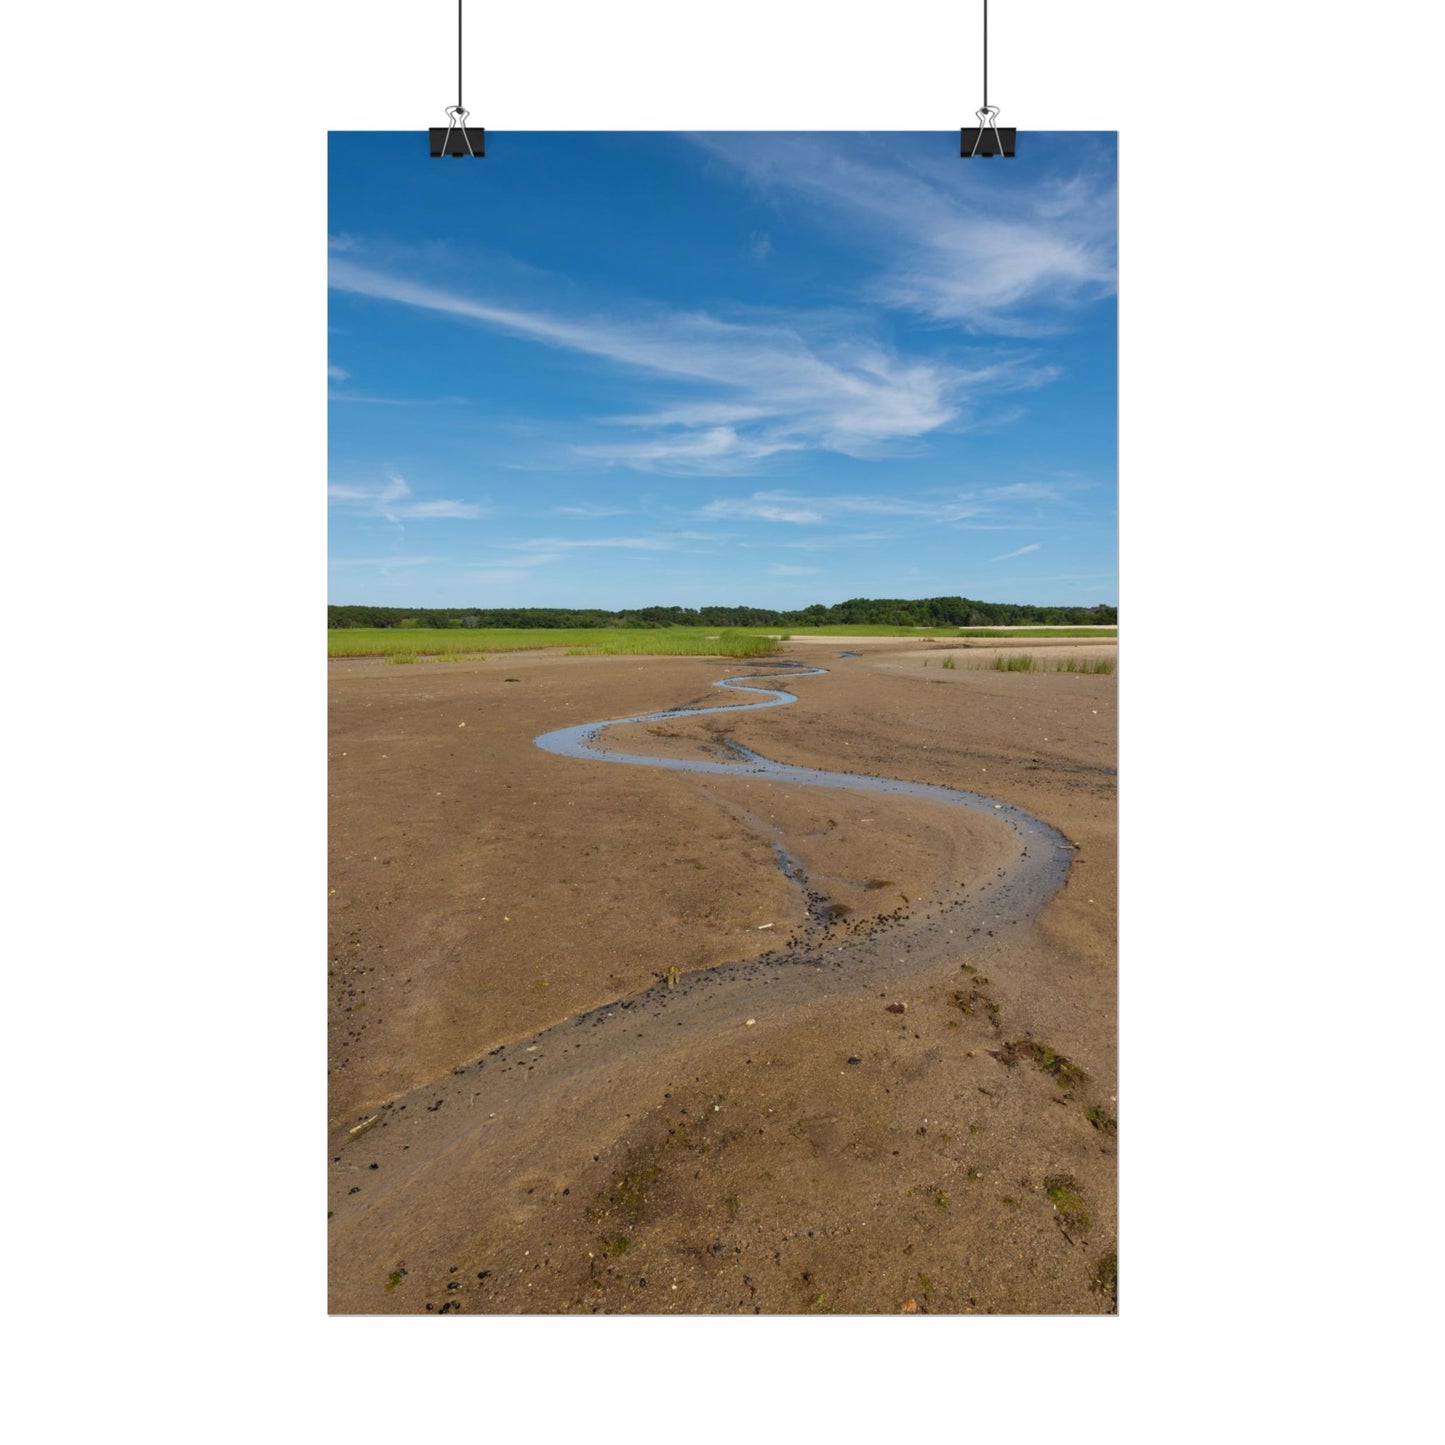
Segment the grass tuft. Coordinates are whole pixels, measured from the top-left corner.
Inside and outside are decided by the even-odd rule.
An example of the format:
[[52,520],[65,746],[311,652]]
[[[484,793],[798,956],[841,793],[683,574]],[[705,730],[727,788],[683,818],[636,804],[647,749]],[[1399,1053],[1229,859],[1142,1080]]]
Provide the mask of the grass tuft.
[[[1005,672],[1046,672],[1100,675],[1112,675],[1116,669],[1115,660],[1108,658],[1085,658],[1071,657],[1059,660],[1040,658],[1028,653],[1001,653],[985,665],[987,669]],[[945,666],[952,665],[946,661]]]
[[655,1164],[638,1164],[624,1171],[617,1177],[609,1196],[610,1202],[627,1216],[638,1218],[646,1207],[648,1190],[662,1174],[661,1168]]
[[1044,1190],[1054,1207],[1060,1223],[1066,1229],[1087,1230],[1090,1220],[1077,1181],[1070,1175],[1063,1174],[1047,1176],[1043,1182]]
[[1118,1274],[1116,1253],[1111,1252],[1101,1257],[1096,1264],[1091,1281],[1091,1290],[1105,1294],[1110,1298],[1112,1313],[1117,1313],[1118,1304],[1117,1297]]
[[1030,1039],[1022,1039],[1009,1042],[1004,1047],[1006,1057],[1005,1062],[1011,1063],[1020,1058],[1030,1059],[1042,1071],[1050,1075],[1061,1089],[1069,1089],[1084,1082],[1087,1076],[1081,1068],[1050,1047]]

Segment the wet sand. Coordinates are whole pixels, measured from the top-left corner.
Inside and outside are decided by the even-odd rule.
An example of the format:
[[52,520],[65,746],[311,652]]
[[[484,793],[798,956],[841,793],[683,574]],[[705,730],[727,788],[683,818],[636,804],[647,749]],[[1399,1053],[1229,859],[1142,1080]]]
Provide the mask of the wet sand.
[[[937,955],[881,992],[846,967],[790,970],[747,960],[846,943],[873,929],[902,940],[951,894],[992,876],[1008,846],[999,828],[925,803],[558,759],[532,746],[537,733],[601,718],[719,699],[709,684],[747,664],[707,659],[587,659],[529,654],[480,663],[332,664],[332,1309],[342,1311],[1027,1311],[1100,1312],[1113,1307],[1106,1258],[1114,1252],[1113,677],[926,669],[911,638],[844,660],[834,639],[788,646],[782,654],[832,669],[795,682],[795,707],[613,730],[608,744],[706,755],[731,739],[779,761],[973,788],[1030,810],[1078,845],[1068,882],[1029,929]],[[707,971],[730,966],[787,982],[740,1018]],[[644,1036],[635,1046],[563,1043],[568,1028],[621,1040],[635,1020],[568,1022],[628,999]]]

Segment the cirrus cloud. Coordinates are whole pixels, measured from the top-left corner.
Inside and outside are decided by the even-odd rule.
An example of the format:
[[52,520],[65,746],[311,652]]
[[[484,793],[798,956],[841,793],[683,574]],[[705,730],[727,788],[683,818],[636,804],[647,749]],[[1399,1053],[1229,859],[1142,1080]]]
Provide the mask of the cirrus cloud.
[[882,340],[866,317],[801,313],[777,319],[728,320],[704,313],[638,305],[633,314],[571,315],[505,304],[385,272],[342,255],[331,259],[330,282],[335,290],[451,316],[552,347],[573,351],[650,375],[691,393],[650,412],[603,418],[610,425],[648,433],[637,439],[576,445],[573,453],[582,460],[649,471],[728,474],[743,472],[780,453],[817,449],[854,457],[876,456],[963,420],[971,403],[986,394],[1045,384],[1056,372],[1026,356],[994,356],[970,366],[944,357],[906,356]]
[[391,522],[415,519],[475,519],[486,515],[489,509],[480,504],[451,499],[413,500],[411,488],[404,478],[393,476],[385,484],[372,486],[334,483],[328,484],[328,498],[348,510],[370,513]]

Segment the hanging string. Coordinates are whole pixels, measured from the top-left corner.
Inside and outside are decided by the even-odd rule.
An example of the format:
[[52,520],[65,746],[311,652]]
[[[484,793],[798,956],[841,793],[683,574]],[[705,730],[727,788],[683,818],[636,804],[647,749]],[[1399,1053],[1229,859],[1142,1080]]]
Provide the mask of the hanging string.
[[447,107],[446,112],[449,118],[449,123],[439,152],[433,151],[434,155],[446,156],[450,154],[461,155],[460,151],[450,152],[450,143],[453,132],[459,130],[466,147],[466,153],[476,159],[477,154],[473,146],[471,134],[467,126],[468,113],[463,105],[463,0],[458,0],[457,6],[458,58],[458,96],[456,105]]
[[[458,0],[458,94],[457,107],[460,111],[463,107],[462,90],[462,11],[463,7],[462,0]],[[986,99],[986,79],[985,81],[985,101]],[[986,0],[985,1],[985,16],[986,14]]]
[[[976,113],[979,124],[973,135],[973,146],[968,152],[969,157],[977,155],[986,130],[992,131],[995,148],[993,152],[984,151],[984,155],[995,154],[1001,156],[1005,155],[1003,141],[997,125],[998,108],[990,106],[988,99],[988,0],[982,0],[983,18],[983,105]],[[968,138],[964,135],[965,144]]]

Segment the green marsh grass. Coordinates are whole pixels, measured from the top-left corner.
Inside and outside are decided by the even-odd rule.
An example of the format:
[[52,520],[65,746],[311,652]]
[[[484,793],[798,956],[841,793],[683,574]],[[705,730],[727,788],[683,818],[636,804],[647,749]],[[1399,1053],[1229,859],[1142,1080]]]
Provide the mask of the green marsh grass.
[[543,648],[565,648],[572,655],[630,655],[763,657],[776,651],[781,643],[775,635],[720,629],[678,627],[674,628],[520,629],[354,628],[328,630],[328,657],[388,657],[397,662],[415,662],[424,658],[456,658]]
[[993,670],[1009,672],[1058,672],[1097,675],[1112,675],[1115,671],[1115,663],[1113,659],[1095,658],[1039,659],[1030,654],[1000,654],[988,666]]
[[745,658],[766,656],[778,650],[781,641],[774,636],[752,634],[734,630],[710,631],[703,629],[666,628],[633,630],[615,629],[599,629],[584,642],[574,644],[568,648],[568,655],[581,656],[621,655],[722,656]]
[[[337,628],[328,630],[328,656],[335,658],[384,657],[407,663],[435,658],[480,660],[483,656],[530,649],[566,649],[570,655],[621,655],[765,657],[795,638],[851,635],[942,638],[975,637],[1116,637],[1117,629],[981,629],[893,627],[877,625],[841,625],[834,627],[795,627],[786,631],[752,628],[669,627],[663,628],[544,628],[527,629],[457,628]],[[1110,673],[1115,669],[1112,660],[1070,658],[1054,663],[1024,653],[984,664],[1003,671],[1061,671]]]

